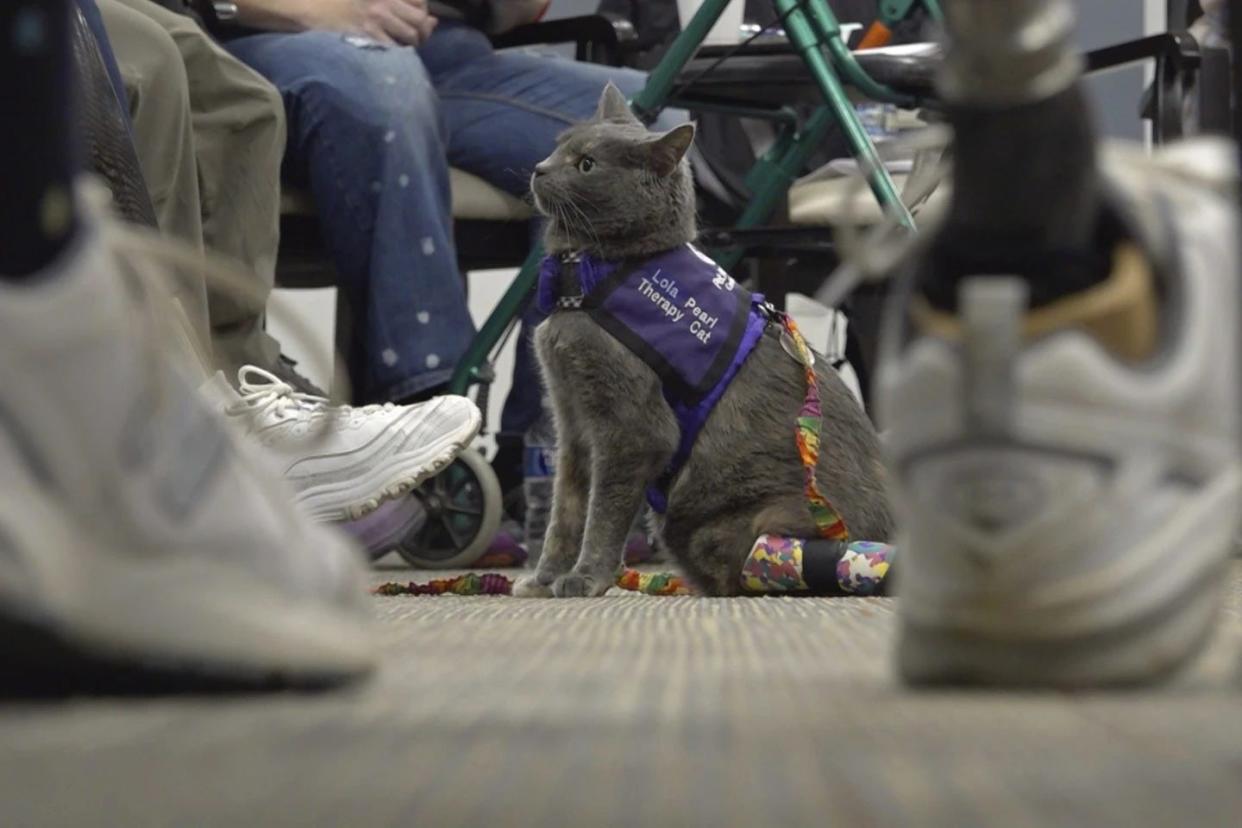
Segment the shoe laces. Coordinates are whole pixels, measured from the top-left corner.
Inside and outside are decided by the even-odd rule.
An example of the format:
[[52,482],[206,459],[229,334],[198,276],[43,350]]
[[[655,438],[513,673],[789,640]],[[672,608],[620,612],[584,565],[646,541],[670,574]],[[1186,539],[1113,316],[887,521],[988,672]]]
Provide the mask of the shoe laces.
[[345,420],[357,415],[367,416],[393,410],[394,404],[370,405],[357,408],[349,405],[334,406],[327,397],[298,390],[269,371],[253,365],[245,365],[238,372],[240,400],[226,407],[226,413],[232,415],[247,415],[257,418],[271,415],[282,420],[291,417],[307,420],[328,415],[336,415]]
[[[309,419],[328,411],[329,402],[327,398],[299,391],[270,372],[253,365],[246,365],[241,368],[238,375],[240,400],[224,408],[228,415],[248,415],[258,418],[270,415],[282,420],[291,416],[301,419]],[[350,409],[347,405],[337,409],[343,414],[348,414]]]

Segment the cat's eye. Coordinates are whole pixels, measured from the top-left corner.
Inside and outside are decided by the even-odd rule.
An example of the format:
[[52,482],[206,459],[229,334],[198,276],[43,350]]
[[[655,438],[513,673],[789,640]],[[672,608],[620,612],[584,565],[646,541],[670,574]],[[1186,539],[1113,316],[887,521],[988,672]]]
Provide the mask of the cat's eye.
[[582,156],[577,165],[577,169],[582,173],[588,173],[595,167],[595,161],[589,156]]

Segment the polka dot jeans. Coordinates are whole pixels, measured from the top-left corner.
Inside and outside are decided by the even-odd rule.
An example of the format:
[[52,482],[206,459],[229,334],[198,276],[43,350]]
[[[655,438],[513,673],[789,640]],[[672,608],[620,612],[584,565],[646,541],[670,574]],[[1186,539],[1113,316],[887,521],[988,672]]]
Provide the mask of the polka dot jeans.
[[[456,165],[519,197],[526,195],[531,168],[553,150],[556,135],[571,123],[591,116],[603,86],[610,79],[631,95],[645,82],[641,73],[511,50],[496,53],[481,32],[443,20],[431,39],[419,49],[383,46],[364,38],[325,32],[249,35],[228,42],[231,51],[274,83],[285,100],[289,129],[285,168],[287,185],[310,191],[320,215],[324,241],[332,254],[352,311],[354,329],[347,356],[359,401],[399,399],[445,383],[475,332],[458,272],[452,230],[448,167]],[[529,365],[519,365],[516,374],[524,386],[533,375]],[[528,363],[531,356],[526,348],[519,358]]]

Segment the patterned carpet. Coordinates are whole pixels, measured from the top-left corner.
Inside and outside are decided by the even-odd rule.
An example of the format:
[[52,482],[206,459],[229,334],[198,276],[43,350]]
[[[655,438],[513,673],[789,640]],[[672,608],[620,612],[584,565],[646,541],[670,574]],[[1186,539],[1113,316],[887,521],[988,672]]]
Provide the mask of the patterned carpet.
[[[622,595],[562,602],[460,597],[377,599],[386,658],[379,676],[350,691],[308,697],[148,702],[93,701],[0,707],[0,825],[25,825],[811,826],[1232,825],[1242,811],[1242,692],[1229,684],[1240,649],[1242,571],[1234,571],[1232,602],[1218,642],[1193,680],[1176,690],[1115,695],[911,694],[892,682],[888,662],[893,622],[891,600],[695,599]],[[380,572],[377,581],[411,577],[409,572]]]

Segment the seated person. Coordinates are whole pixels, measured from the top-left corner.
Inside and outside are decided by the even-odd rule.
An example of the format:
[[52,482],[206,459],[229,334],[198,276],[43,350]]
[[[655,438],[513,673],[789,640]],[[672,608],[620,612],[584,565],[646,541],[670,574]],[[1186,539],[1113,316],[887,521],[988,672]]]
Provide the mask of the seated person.
[[[495,51],[482,28],[534,20],[542,10],[544,2],[427,4],[425,0],[392,0],[363,4],[345,0],[239,0],[240,22],[269,32],[241,34],[226,40],[227,49],[272,81],[284,96],[289,130],[285,180],[312,192],[326,239],[358,322],[348,356],[358,401],[404,400],[434,394],[444,386],[474,335],[453,243],[448,167],[452,164],[516,196],[526,195],[530,170],[552,150],[557,133],[591,114],[608,79],[631,95],[646,82],[641,72],[572,62],[519,51]],[[538,413],[538,389],[528,357],[515,379],[515,390],[525,393],[504,426],[520,434]]]
[[[300,392],[287,378],[293,369],[284,363],[284,378],[263,365],[279,365],[279,346],[262,331],[263,300],[271,284],[277,241],[279,162],[284,143],[283,112],[278,96],[263,79],[213,43],[194,21],[144,0],[98,0],[117,55],[131,108],[140,163],[155,174],[151,188],[164,231],[200,251],[215,235],[234,257],[260,264],[266,277],[256,276],[261,295],[241,297],[227,285],[212,291],[211,317],[215,360],[221,370],[201,390],[239,431],[250,436],[279,462],[299,504],[313,516],[327,522],[356,518],[397,496],[452,460],[477,432],[481,418],[471,401],[446,396],[424,405],[331,410],[323,397]],[[238,336],[219,322],[222,308],[248,314],[249,327]],[[186,293],[205,290],[202,277],[180,284],[181,306],[187,310]],[[212,349],[199,342],[200,358]],[[265,362],[263,343],[271,343]]]

